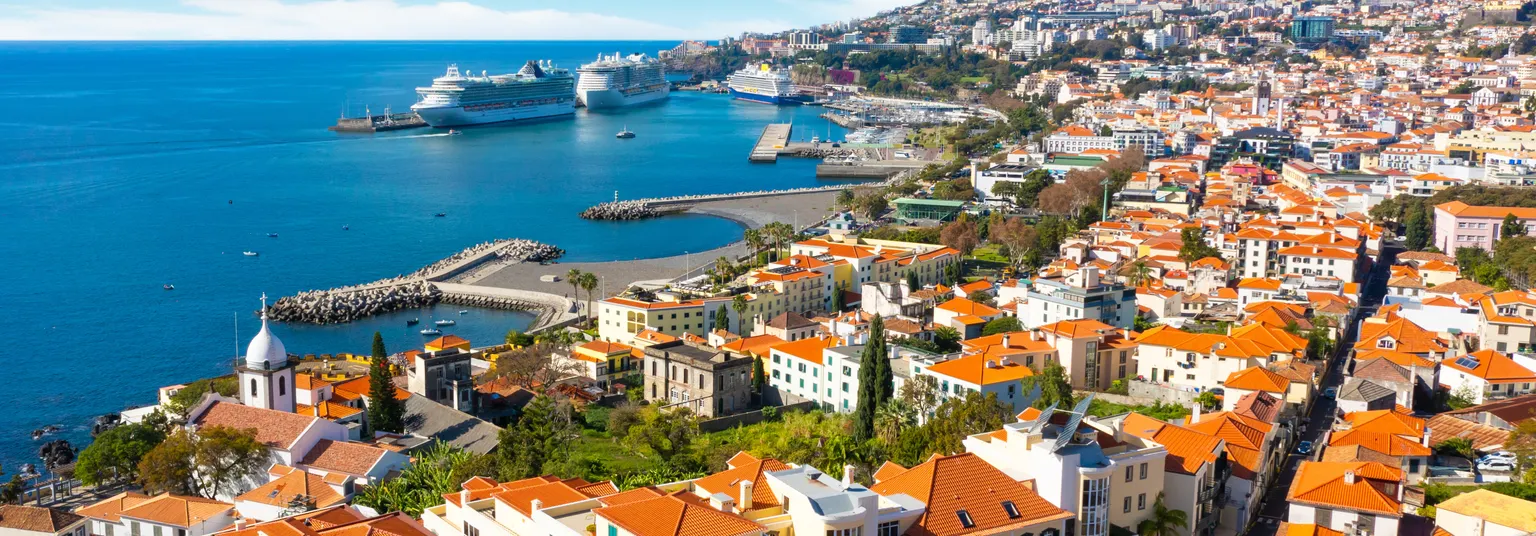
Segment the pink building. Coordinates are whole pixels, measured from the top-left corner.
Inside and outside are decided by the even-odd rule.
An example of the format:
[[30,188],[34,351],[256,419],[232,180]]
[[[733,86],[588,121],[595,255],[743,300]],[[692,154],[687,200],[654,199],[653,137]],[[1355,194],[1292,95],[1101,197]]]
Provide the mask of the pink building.
[[1528,234],[1536,235],[1536,208],[1481,206],[1471,206],[1459,201],[1454,201],[1435,206],[1434,234],[1434,245],[1446,254],[1453,254],[1460,247],[1475,247],[1491,251],[1501,232],[1503,220],[1507,215],[1512,214],[1526,224]]

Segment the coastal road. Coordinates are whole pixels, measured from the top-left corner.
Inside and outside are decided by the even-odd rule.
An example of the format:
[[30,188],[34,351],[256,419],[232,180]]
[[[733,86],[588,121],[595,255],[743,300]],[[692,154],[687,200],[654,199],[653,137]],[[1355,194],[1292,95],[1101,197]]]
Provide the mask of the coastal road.
[[[735,258],[746,254],[746,246],[738,239],[729,244],[712,250],[666,257],[625,261],[560,263],[547,265],[527,263],[509,265],[479,277],[468,284],[548,293],[557,296],[570,296],[572,287],[564,280],[565,274],[572,269],[595,273],[601,282],[599,292],[600,296],[611,296],[622,291],[633,282],[665,281],[679,277],[686,271],[701,273],[719,257]],[[806,226],[821,220],[834,212],[836,191],[788,194],[779,196],[724,200],[701,203],[688,210],[689,213],[710,215],[733,220],[745,226],[756,228],[775,221]],[[545,282],[539,278],[545,275],[559,276],[559,282]],[[577,299],[578,307],[585,308],[585,299]]]
[[[1362,293],[1357,320],[1338,342],[1334,355],[1330,358],[1319,392],[1309,412],[1301,436],[1296,442],[1312,441],[1314,445],[1314,457],[1322,448],[1321,441],[1323,433],[1330,428],[1335,418],[1336,400],[1320,395],[1322,389],[1340,386],[1344,380],[1343,368],[1353,346],[1357,342],[1359,321],[1375,314],[1385,295],[1389,270],[1402,246],[1396,242],[1384,246],[1382,261],[1375,265]],[[1294,450],[1285,456],[1285,467],[1266,490],[1257,520],[1248,534],[1252,536],[1275,536],[1279,522],[1287,519],[1288,505],[1285,498],[1301,461],[1310,457],[1296,454]]]

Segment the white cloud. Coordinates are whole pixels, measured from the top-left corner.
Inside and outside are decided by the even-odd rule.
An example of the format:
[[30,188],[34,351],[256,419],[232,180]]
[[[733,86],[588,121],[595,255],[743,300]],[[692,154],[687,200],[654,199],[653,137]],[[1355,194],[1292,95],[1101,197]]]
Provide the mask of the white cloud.
[[[466,1],[445,1],[416,5],[387,0],[182,0],[183,10],[141,10],[120,8],[10,7],[0,13],[0,40],[509,40],[576,39],[628,40],[713,39],[747,30],[772,31],[790,28],[795,25],[782,19],[705,21],[682,25],[665,24],[597,13],[549,9],[497,10]],[[844,7],[889,3],[893,0],[843,0],[829,16],[845,12]]]

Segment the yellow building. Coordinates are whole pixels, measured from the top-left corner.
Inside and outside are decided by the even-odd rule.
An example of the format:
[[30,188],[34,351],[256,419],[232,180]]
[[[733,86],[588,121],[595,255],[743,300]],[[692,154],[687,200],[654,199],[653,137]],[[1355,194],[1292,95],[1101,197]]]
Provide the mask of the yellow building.
[[428,352],[438,352],[450,349],[458,349],[468,352],[471,348],[470,341],[454,335],[445,335],[429,342],[424,345],[424,350]]

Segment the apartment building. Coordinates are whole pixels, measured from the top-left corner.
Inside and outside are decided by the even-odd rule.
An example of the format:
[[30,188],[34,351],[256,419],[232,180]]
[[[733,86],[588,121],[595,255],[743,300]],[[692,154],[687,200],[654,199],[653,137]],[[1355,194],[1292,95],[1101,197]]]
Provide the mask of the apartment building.
[[[1470,206],[1460,200],[1437,205],[1434,210],[1434,245],[1442,251],[1453,252],[1462,247],[1471,247],[1480,248],[1492,252],[1495,243],[1502,235],[1505,216],[1512,215],[1524,222],[1536,219],[1536,208],[1484,206]],[[1526,224],[1526,234],[1536,235],[1536,224]]]
[[[1032,481],[1041,496],[1062,509],[1076,513],[1075,528],[1083,536],[1108,534],[1109,526],[1134,527],[1150,516],[1158,493],[1165,488],[1165,468],[1170,452],[1162,445],[1150,440],[1122,433],[1114,423],[1101,423],[1098,419],[1063,410],[1045,412],[1031,407],[1019,415],[1019,422],[1008,424],[1001,430],[970,436],[963,441],[967,452],[978,456],[1017,481]],[[1068,429],[1077,422],[1077,429]]]
[[167,493],[152,496],[128,490],[76,510],[76,514],[85,518],[89,533],[96,536],[203,536],[220,531],[233,524],[236,516],[234,504],[200,497],[171,495]]
[[1120,425],[1124,433],[1162,445],[1168,450],[1163,489],[1165,505],[1169,508],[1184,511],[1188,518],[1188,532],[1195,536],[1214,536],[1220,523],[1222,507],[1229,499],[1227,485],[1233,469],[1225,448],[1225,440],[1181,426],[1161,421],[1136,413],[1132,413],[1121,420]]
[[1101,280],[1099,268],[1090,266],[1079,269],[1064,276],[1036,278],[1027,291],[1027,305],[1019,315],[1020,321],[1026,326],[1039,326],[1064,321],[1089,319],[1096,320],[1117,328],[1133,328],[1136,311],[1136,291],[1126,286]]
[[1063,366],[1074,389],[1107,390],[1116,381],[1126,381],[1135,377],[1137,366],[1135,358],[1137,351],[1136,332],[1122,328],[1117,328],[1096,320],[1070,320],[1043,325],[1032,330],[1043,342],[1056,350],[1055,359]]

